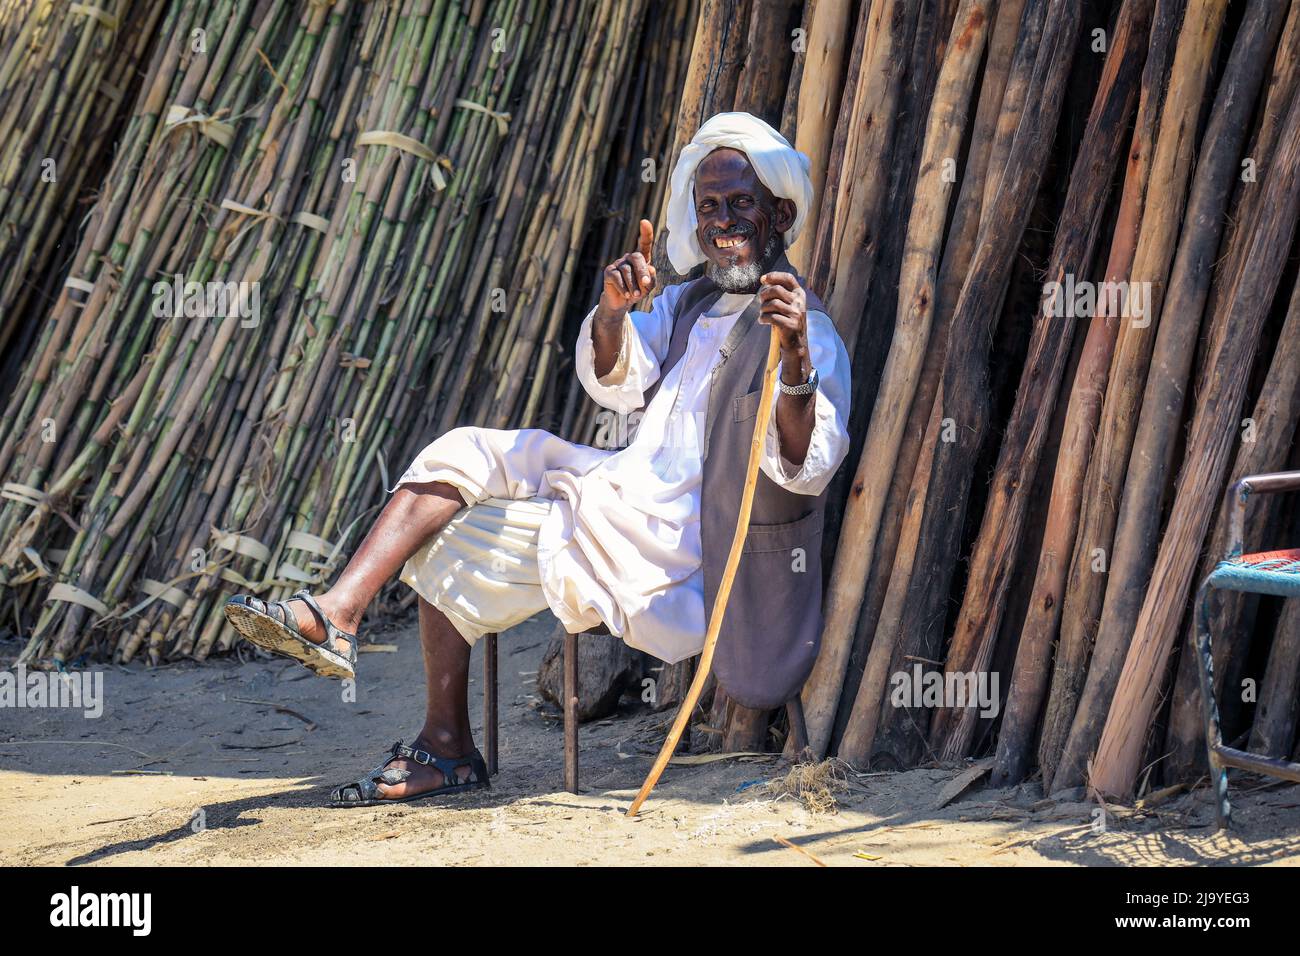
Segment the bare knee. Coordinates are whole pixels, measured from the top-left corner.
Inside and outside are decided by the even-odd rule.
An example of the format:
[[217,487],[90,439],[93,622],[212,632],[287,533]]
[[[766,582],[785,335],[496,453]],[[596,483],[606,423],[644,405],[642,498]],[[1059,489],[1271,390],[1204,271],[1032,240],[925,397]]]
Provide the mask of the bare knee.
[[407,521],[416,524],[431,524],[439,527],[465,506],[465,501],[456,485],[441,481],[403,483],[394,491],[386,510],[393,509],[401,513]]
[[428,482],[405,482],[394,491],[394,498],[404,493],[409,495],[440,498],[450,501],[460,507],[466,505],[459,489],[455,485],[442,481],[430,481]]

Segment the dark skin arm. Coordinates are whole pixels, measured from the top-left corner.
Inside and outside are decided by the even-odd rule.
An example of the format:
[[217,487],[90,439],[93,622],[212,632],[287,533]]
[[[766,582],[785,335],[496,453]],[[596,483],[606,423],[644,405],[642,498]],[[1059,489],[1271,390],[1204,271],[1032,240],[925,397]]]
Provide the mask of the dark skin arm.
[[[795,386],[806,383],[812,372],[807,336],[806,296],[794,275],[782,272],[771,272],[762,276],[759,294],[761,305],[759,321],[774,326],[780,339],[780,378],[786,385]],[[781,456],[792,464],[801,467],[806,457],[815,420],[815,392],[799,397],[778,392],[775,415]]]
[[603,378],[612,370],[617,360],[622,343],[625,317],[632,306],[646,296],[654,287],[656,271],[650,263],[653,240],[653,225],[647,220],[641,220],[638,249],[623,256],[605,268],[603,289],[593,320],[591,334],[594,354],[593,361],[596,377]]

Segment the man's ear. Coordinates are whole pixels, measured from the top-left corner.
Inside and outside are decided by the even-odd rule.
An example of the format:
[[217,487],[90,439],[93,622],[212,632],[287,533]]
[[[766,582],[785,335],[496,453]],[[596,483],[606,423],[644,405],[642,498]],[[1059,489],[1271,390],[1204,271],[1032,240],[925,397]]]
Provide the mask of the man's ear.
[[797,214],[796,204],[790,198],[779,198],[776,203],[775,209],[774,226],[778,232],[783,234],[792,228]]

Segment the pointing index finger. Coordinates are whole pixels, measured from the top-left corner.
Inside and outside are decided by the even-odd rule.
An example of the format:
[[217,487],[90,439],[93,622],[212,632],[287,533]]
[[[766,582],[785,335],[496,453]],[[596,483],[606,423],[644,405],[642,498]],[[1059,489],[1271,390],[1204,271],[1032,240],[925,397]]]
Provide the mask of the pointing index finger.
[[651,259],[654,237],[654,231],[653,224],[647,219],[640,220],[639,251],[648,263]]

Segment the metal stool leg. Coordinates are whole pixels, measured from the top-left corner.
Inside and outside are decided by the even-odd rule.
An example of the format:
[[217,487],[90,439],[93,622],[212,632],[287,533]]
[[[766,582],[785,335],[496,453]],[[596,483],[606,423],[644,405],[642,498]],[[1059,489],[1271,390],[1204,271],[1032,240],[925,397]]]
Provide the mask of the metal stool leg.
[[563,657],[564,679],[564,763],[565,789],[576,795],[579,791],[578,722],[578,634],[566,633],[564,637]]
[[498,633],[485,634],[483,688],[483,716],[485,757],[489,775],[496,775],[498,767]]
[[1210,592],[1216,588],[1300,598],[1300,549],[1245,554],[1244,531],[1246,505],[1250,494],[1300,491],[1300,471],[1244,476],[1228,490],[1226,506],[1229,510],[1228,539],[1224,557],[1202,584],[1197,594],[1195,609],[1196,632],[1194,652],[1197,658],[1199,682],[1204,712],[1206,745],[1217,820],[1221,829],[1231,825],[1231,807],[1228,797],[1227,768],[1231,767],[1300,783],[1300,763],[1239,750],[1224,743],[1216,699],[1209,611]]

